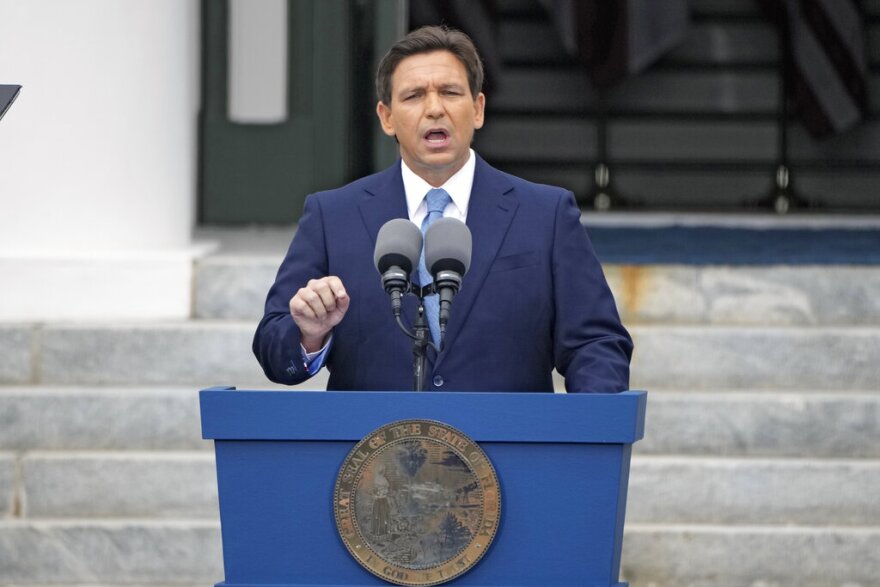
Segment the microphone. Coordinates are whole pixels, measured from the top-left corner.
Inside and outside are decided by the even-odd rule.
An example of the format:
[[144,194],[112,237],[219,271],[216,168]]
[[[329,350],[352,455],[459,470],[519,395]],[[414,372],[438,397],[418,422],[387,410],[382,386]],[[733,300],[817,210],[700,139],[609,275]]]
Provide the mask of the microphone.
[[462,280],[470,265],[472,250],[472,235],[465,223],[453,218],[440,218],[427,229],[425,236],[425,266],[434,279],[434,286],[439,295],[439,320],[441,333],[445,333],[445,328],[448,321],[451,302],[460,289]]
[[400,312],[402,295],[410,289],[410,274],[418,265],[423,242],[422,233],[416,225],[407,219],[397,218],[386,222],[381,228],[377,236],[374,252],[374,263],[381,277],[383,287],[392,299],[392,309],[397,317]]

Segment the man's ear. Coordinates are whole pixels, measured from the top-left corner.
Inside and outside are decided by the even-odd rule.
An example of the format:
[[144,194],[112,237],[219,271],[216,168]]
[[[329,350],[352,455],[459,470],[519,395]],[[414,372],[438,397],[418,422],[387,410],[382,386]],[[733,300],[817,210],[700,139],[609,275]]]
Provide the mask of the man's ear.
[[384,133],[389,136],[395,136],[395,131],[393,122],[391,116],[391,108],[385,104],[381,100],[377,103],[376,112]]
[[481,129],[484,123],[485,107],[485,96],[483,92],[479,92],[475,101],[475,106],[474,129]]

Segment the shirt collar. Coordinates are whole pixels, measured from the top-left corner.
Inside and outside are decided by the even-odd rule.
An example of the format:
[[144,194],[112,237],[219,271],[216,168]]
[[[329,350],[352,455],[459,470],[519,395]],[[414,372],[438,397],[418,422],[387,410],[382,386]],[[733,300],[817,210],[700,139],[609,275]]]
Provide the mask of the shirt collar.
[[[445,190],[450,195],[452,202],[458,209],[461,216],[466,217],[474,177],[476,160],[474,150],[470,149],[468,159],[460,170],[439,187]],[[409,217],[412,219],[423,202],[428,191],[434,187],[410,169],[402,159],[401,161],[401,171],[405,192]]]

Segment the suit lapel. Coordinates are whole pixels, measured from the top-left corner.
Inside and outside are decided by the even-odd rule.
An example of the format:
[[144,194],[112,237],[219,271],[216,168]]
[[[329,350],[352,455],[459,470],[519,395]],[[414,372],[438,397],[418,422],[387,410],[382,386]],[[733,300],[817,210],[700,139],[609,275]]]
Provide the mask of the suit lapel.
[[385,223],[394,218],[408,218],[408,214],[399,161],[396,164],[376,176],[374,181],[365,186],[363,196],[359,203],[359,208],[368,236],[374,248],[378,232]]
[[[396,164],[376,176],[374,181],[365,186],[363,194],[358,204],[361,215],[370,243],[370,251],[374,250],[378,233],[382,226],[390,220],[397,218],[408,218],[408,213],[399,160]],[[414,296],[404,296],[402,318],[405,325],[411,328],[413,318],[417,311],[417,304]],[[369,278],[375,279],[377,284],[380,278],[374,269]]]
[[[469,314],[482,288],[483,283],[496,257],[509,228],[519,203],[511,192],[513,188],[506,176],[490,166],[478,156],[467,216],[467,224],[472,233],[473,245],[471,266],[464,278],[461,290],[453,301],[445,342],[445,349],[451,349],[459,332],[466,323]],[[448,351],[443,351],[436,360],[439,367]]]

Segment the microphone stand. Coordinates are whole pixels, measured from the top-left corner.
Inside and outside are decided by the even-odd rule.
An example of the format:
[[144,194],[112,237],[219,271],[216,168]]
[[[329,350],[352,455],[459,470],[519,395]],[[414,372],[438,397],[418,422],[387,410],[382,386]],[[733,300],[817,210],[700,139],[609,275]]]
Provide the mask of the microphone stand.
[[413,351],[413,363],[414,391],[424,391],[427,356],[426,349],[428,345],[432,345],[430,338],[430,331],[424,309],[422,292],[418,292],[419,300],[417,315],[414,324]]
[[412,283],[406,293],[414,293],[419,300],[416,318],[414,322],[414,332],[410,332],[402,322],[399,301],[404,292],[395,293],[392,299],[392,308],[397,324],[404,333],[413,340],[413,385],[414,391],[425,391],[425,376],[427,364],[427,356],[426,349],[431,346],[439,353],[438,349],[431,339],[430,332],[425,313],[423,300],[425,296],[434,293],[434,283],[422,288]]

